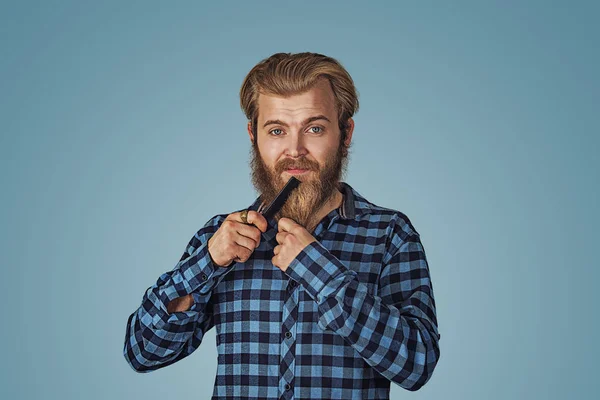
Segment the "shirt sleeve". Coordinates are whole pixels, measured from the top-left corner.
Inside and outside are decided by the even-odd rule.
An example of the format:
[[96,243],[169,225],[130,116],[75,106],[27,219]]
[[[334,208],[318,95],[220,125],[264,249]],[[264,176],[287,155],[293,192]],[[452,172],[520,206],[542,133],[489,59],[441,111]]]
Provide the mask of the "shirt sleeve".
[[[136,372],[147,372],[164,367],[186,357],[198,348],[205,333],[214,326],[211,292],[214,288],[232,268],[224,268],[214,264],[208,250],[208,240],[218,229],[223,219],[221,216],[215,216],[192,237],[179,261],[171,271],[162,274],[155,283],[145,291],[140,306],[128,317],[123,354],[128,363]],[[187,311],[168,313],[167,306],[170,300],[192,294],[194,302],[191,308]]]
[[394,234],[384,259],[379,281],[379,295],[372,295],[365,284],[358,281],[356,272],[348,268],[317,240],[303,249],[287,268],[286,273],[301,284],[318,305],[318,326],[324,330],[330,330],[342,336],[361,356],[371,366],[383,376],[407,390],[416,391],[429,380],[440,357],[439,340],[433,289],[424,249],[418,233],[412,232],[401,240],[399,235]]

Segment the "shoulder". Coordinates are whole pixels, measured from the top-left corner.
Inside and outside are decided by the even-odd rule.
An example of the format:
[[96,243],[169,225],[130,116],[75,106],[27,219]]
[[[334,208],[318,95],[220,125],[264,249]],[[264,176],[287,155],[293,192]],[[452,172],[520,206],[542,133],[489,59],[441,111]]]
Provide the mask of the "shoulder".
[[409,217],[402,211],[395,209],[381,206],[369,201],[365,201],[365,207],[367,207],[361,215],[356,216],[368,220],[369,224],[376,223],[382,234],[386,237],[385,254],[383,258],[384,263],[389,262],[395,254],[399,254],[415,248],[411,243],[420,247],[421,240],[420,235],[412,223]]
[[366,220],[377,224],[382,228],[386,229],[389,236],[399,236],[402,241],[413,235],[420,236],[407,214],[400,210],[376,204],[360,194],[352,188],[354,197],[354,205],[357,219],[362,220]]

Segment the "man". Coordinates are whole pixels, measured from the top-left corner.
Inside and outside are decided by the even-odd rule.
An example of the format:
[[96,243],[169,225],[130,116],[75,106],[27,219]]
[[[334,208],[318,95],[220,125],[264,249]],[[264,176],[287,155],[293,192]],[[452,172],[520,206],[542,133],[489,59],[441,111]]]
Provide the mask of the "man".
[[[389,399],[390,381],[414,392],[428,382],[440,357],[439,339],[432,282],[420,235],[404,213],[372,204],[341,179],[344,172],[355,123],[351,118],[358,109],[357,93],[349,73],[334,59],[315,53],[278,53],[260,62],[249,73],[240,89],[241,105],[249,121],[247,129],[252,145],[252,181],[260,195],[248,209],[215,216],[193,236],[175,269],[164,274],[144,294],[141,305],[128,319],[124,351],[127,362],[140,373],[168,366],[196,351],[208,329],[216,327],[218,363],[213,399]],[[268,220],[260,213],[293,175],[301,181],[278,214]]]

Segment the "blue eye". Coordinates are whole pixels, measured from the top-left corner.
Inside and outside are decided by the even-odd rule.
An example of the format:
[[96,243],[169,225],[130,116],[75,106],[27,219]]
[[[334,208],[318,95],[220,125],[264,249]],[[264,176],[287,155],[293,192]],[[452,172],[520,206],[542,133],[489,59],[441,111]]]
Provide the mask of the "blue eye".
[[323,128],[319,127],[316,126],[314,127],[309,128],[312,130],[313,129],[317,129],[320,131],[313,131],[313,133],[321,133],[322,129]]
[[281,131],[281,129],[276,129],[278,128],[274,129],[271,131],[269,132],[276,135],[274,136],[278,136],[278,134],[273,133],[276,131]]

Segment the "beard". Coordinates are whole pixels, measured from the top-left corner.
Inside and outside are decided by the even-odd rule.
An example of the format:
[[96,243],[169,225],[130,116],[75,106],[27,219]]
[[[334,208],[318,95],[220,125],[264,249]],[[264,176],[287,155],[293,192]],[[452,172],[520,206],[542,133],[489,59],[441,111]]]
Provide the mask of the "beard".
[[293,190],[281,210],[274,216],[277,221],[282,217],[289,218],[311,231],[319,221],[313,221],[322,207],[340,188],[339,182],[345,174],[347,166],[347,153],[341,140],[335,153],[328,157],[325,165],[321,168],[317,162],[302,157],[297,159],[286,158],[275,165],[273,169],[266,165],[263,160],[255,140],[254,139],[251,150],[251,176],[253,185],[266,205],[270,204],[287,182],[283,180],[282,173],[289,168],[305,169],[314,172],[307,172],[303,175],[296,176],[302,183]]

